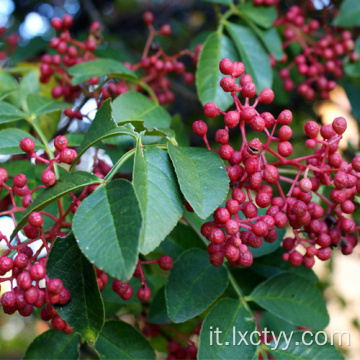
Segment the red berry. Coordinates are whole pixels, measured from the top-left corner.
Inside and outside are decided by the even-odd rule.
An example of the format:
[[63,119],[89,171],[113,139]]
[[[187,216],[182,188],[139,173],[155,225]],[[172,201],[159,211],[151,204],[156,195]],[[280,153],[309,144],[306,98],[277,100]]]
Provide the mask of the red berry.
[[148,11],[146,11],[143,15],[143,20],[146,25],[148,25],[152,24],[154,20],[154,16],[152,12]]
[[273,90],[267,88],[267,89],[262,90],[259,95],[259,101],[262,103],[266,104],[270,104],[274,99],[274,94]]
[[169,270],[173,268],[173,259],[169,256],[168,255],[164,255],[158,260],[158,264],[161,269],[165,270]]
[[[229,139],[229,135],[228,131],[227,131],[223,129],[220,129],[216,131],[215,136],[215,141],[219,144],[220,144],[224,145],[228,143]],[[360,165],[360,160],[359,162],[359,167]]]
[[25,235],[30,239],[34,239],[38,236],[39,232],[39,229],[28,224],[29,225],[24,226],[23,230],[24,230]]
[[223,58],[220,62],[219,65],[219,69],[222,74],[227,75],[232,75],[234,68],[233,64],[231,60],[227,58]]
[[0,271],[5,273],[9,271],[13,268],[13,260],[10,258],[5,256],[1,256],[3,257],[0,257]]
[[215,228],[211,233],[209,239],[210,242],[214,244],[222,244],[225,240],[225,235],[221,229]]
[[281,141],[286,141],[290,139],[292,135],[292,130],[288,125],[285,125],[281,126],[278,133],[279,139]]
[[195,134],[195,135],[199,136],[203,137],[202,136],[206,135],[208,129],[206,123],[201,120],[197,120],[199,121],[194,121],[192,127],[193,131]]
[[290,156],[292,154],[293,150],[293,148],[290,142],[286,141],[280,141],[278,145],[278,151],[281,156],[286,157]]
[[66,323],[61,317],[57,315],[51,319],[51,325],[54,330],[63,330],[65,328],[66,324]]
[[126,291],[122,294],[120,294],[120,297],[124,300],[128,300],[132,297],[133,293],[133,290],[131,286],[129,285]]
[[234,152],[233,148],[229,145],[227,144],[225,144],[220,147],[219,152],[220,157],[224,160],[229,160],[232,156]]
[[44,266],[38,263],[32,266],[30,270],[30,275],[32,279],[36,281],[40,280],[44,278],[46,274],[46,270]]
[[169,24],[165,24],[161,26],[160,31],[161,35],[165,36],[169,36],[171,33],[171,26]]
[[212,118],[216,117],[219,115],[220,111],[218,107],[215,103],[209,102],[204,105],[204,112],[205,116]]
[[62,21],[62,23],[64,28],[68,28],[72,26],[74,20],[72,16],[68,14],[64,14]]
[[25,138],[20,141],[20,147],[22,151],[31,155],[34,151],[35,149],[35,145],[34,141],[30,138]]
[[86,50],[87,50],[91,52],[95,51],[97,47],[97,44],[95,40],[89,39],[85,41]]
[[150,288],[146,285],[142,285],[139,289],[137,293],[137,295],[140,301],[142,302],[146,302],[150,300],[151,296],[151,292]]
[[236,111],[228,111],[224,117],[224,121],[226,126],[227,126],[231,129],[235,128],[239,123],[240,119],[240,113]]
[[284,125],[288,125],[292,122],[293,118],[292,114],[290,110],[283,110],[279,115],[277,120],[280,124]]
[[334,130],[337,134],[341,135],[346,131],[347,125],[346,119],[342,117],[336,117],[332,123],[332,126]]
[[33,212],[29,215],[28,220],[29,224],[34,227],[38,228],[42,226],[43,224],[43,219],[41,214],[37,212]]
[[21,188],[25,186],[27,182],[27,179],[25,175],[23,174],[19,174],[15,176],[13,182],[14,186]]
[[52,95],[54,98],[58,98],[62,96],[63,94],[63,90],[62,86],[58,85],[57,85],[53,87],[52,91]]
[[47,283],[47,290],[51,293],[55,295],[60,293],[63,288],[63,284],[61,280],[57,278],[53,278],[55,279],[50,279]]
[[41,177],[43,183],[46,187],[50,187],[54,185],[56,181],[56,177],[54,172],[49,170],[45,171],[44,171]]
[[252,265],[253,261],[253,257],[251,252],[249,251],[248,251],[244,253],[242,252],[240,252],[238,262],[242,267],[248,267]]
[[256,94],[256,87],[254,83],[252,82],[248,82],[243,85],[241,92],[243,96],[250,98],[254,97]]
[[51,21],[51,25],[54,29],[58,31],[61,30],[63,25],[61,19],[59,18],[53,18]]
[[307,193],[311,191],[312,189],[312,184],[311,180],[307,178],[302,178],[299,183],[299,187],[302,192]]
[[303,256],[299,253],[295,251],[290,254],[289,259],[290,263],[294,266],[299,266],[301,265],[303,260]]

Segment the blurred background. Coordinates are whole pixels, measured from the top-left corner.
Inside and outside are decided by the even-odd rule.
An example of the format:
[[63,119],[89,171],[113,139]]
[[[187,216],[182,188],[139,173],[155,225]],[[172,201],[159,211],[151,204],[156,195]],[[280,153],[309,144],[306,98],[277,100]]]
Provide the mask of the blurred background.
[[[97,56],[124,61],[138,62],[141,57],[142,50],[146,41],[148,31],[142,20],[142,14],[149,9],[155,16],[155,27],[169,22],[173,30],[171,37],[158,39],[168,54],[174,54],[185,48],[193,50],[196,45],[203,42],[208,34],[217,27],[216,12],[222,9],[213,4],[198,0],[130,0],[59,0],[47,1],[25,0],[0,0],[0,26],[6,26],[8,34],[15,33],[19,34],[19,45],[6,66],[30,62],[40,64],[40,58],[48,49],[48,43],[55,34],[49,23],[53,17],[61,17],[66,13],[71,14],[75,20],[70,32],[78,39],[86,38],[89,26],[94,20],[102,23],[104,40],[97,50]],[[320,280],[328,306],[331,321],[326,331],[348,331],[351,335],[351,347],[342,346],[347,360],[358,360],[360,352],[360,287],[357,282],[357,276],[360,272],[360,250],[358,246],[350,257],[335,251],[330,261],[323,263],[318,260],[314,269]],[[351,82],[346,80],[331,93],[330,100],[318,102],[311,106],[295,94],[285,92],[275,78],[274,88],[276,96],[275,103],[271,105],[271,110],[275,115],[285,108],[291,109],[294,113],[294,156],[306,152],[304,145],[305,138],[301,130],[306,120],[313,119],[329,124],[335,116],[345,116],[349,125],[342,148],[344,155],[351,157],[358,152],[360,116],[357,101],[360,93],[355,80]],[[20,359],[31,341],[42,332],[47,330],[47,324],[33,316],[26,318],[15,315],[9,316],[0,311],[0,359]],[[201,105],[197,99],[195,85],[187,86],[181,82],[174,80],[172,86],[176,99],[174,103],[166,106],[172,115],[180,114],[191,144],[195,146],[203,146],[199,139],[191,135],[191,125],[194,120],[205,119]],[[209,138],[213,140],[215,132],[219,125],[220,119],[208,119]],[[0,247],[0,254],[4,249]]]

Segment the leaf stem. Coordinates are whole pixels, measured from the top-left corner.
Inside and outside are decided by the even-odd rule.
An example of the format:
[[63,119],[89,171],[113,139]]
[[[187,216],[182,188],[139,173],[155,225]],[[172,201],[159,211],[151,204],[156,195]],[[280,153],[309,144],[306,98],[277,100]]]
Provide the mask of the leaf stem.
[[104,179],[106,182],[110,181],[117,172],[122,165],[131,157],[135,154],[136,150],[136,148],[134,148],[123,155],[114,166],[110,171],[105,177]]

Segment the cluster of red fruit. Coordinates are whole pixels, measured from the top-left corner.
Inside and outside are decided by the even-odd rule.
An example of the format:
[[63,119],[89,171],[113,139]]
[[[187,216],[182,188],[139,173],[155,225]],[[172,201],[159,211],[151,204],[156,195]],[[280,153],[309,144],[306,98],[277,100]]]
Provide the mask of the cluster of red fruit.
[[[17,255],[13,259],[6,255],[10,252],[10,248],[6,254],[0,257],[0,275],[3,276],[9,272],[12,272],[10,276],[0,278],[1,283],[9,281],[11,286],[11,290],[4,293],[1,298],[1,304],[6,314],[12,314],[16,312],[25,317],[29,316],[33,313],[34,307],[41,308],[41,316],[44,321],[51,321],[52,327],[56,330],[61,330],[67,334],[72,332],[72,328],[60,317],[54,308],[53,304],[65,305],[70,299],[70,294],[68,289],[64,288],[61,280],[57,278],[51,279],[46,275],[46,258],[44,257],[37,260],[38,252],[34,255],[32,249],[25,244],[19,244],[16,246],[12,246],[11,249],[17,251]],[[40,230],[33,225],[38,225],[37,221],[32,221],[32,227],[38,231]],[[4,240],[8,242],[5,236],[0,233],[0,240]],[[42,219],[41,214],[35,213],[41,217],[32,217],[36,220]],[[14,280],[16,280],[17,286],[12,285]]]
[[[323,99],[329,99],[329,92],[335,88],[337,80],[343,77],[344,57],[348,57],[350,61],[354,62],[358,60],[359,56],[354,50],[355,44],[349,31],[342,31],[334,34],[332,26],[327,23],[322,23],[315,17],[309,18],[307,12],[306,3],[312,4],[312,2],[304,2],[304,6],[300,8],[299,6],[294,5],[282,16],[277,19],[273,25],[283,25],[283,35],[284,39],[283,48],[287,49],[294,43],[301,45],[301,51],[293,58],[289,62],[287,52],[279,63],[286,64],[279,72],[279,76],[283,81],[283,86],[287,91],[291,91],[297,86],[298,93],[308,100],[312,100],[318,92]],[[298,74],[305,78],[300,84],[295,85],[293,79],[296,75],[290,73],[293,67]],[[332,12],[333,8],[325,8],[321,11]],[[275,58],[271,57],[272,66],[275,67]],[[322,19],[328,21],[328,17]]]
[[[42,174],[41,178],[43,183],[45,187],[49,187],[54,185],[56,181],[56,177],[54,171],[54,162],[69,164],[70,166],[77,156],[77,153],[74,149],[68,148],[68,139],[64,136],[57,136],[54,140],[54,144],[55,148],[58,152],[54,159],[48,160],[42,157],[38,156],[35,152],[35,145],[34,141],[30,138],[25,138],[20,141],[20,146],[21,150],[30,155],[37,160],[44,163],[48,165]],[[25,174],[18,174],[14,179],[15,186],[14,191],[18,196],[28,196],[29,190],[26,184],[27,180]],[[24,200],[27,205],[26,207],[24,203],[23,204],[26,208],[32,200],[29,196],[28,200]]]
[[[171,28],[169,24],[162,25],[159,30],[155,30],[153,25],[154,19],[154,14],[148,11],[143,14],[143,20],[149,30],[149,34],[143,53],[141,61],[139,63],[129,66],[131,70],[136,71],[141,69],[143,73],[142,81],[146,82],[154,91],[158,99],[161,104],[174,102],[175,98],[173,93],[170,89],[170,81],[166,75],[173,73],[182,75],[186,84],[192,84],[194,81],[194,74],[186,71],[184,63],[178,60],[181,57],[186,55],[191,57],[194,65],[196,65],[201,49],[201,45],[196,46],[194,53],[193,53],[188,50],[184,50],[172,56],[166,55],[162,48],[155,46],[151,50],[151,43],[155,35],[169,36],[171,33]],[[149,50],[153,51],[154,55],[149,55]]]
[[[56,30],[61,32],[58,37],[51,39],[49,46],[57,51],[55,55],[44,54],[41,59],[42,63],[40,67],[41,74],[40,81],[47,84],[53,76],[58,84],[53,87],[51,95],[55,98],[64,97],[66,101],[72,102],[83,93],[88,97],[94,98],[97,102],[98,108],[108,98],[114,98],[130,90],[141,91],[141,87],[137,85],[130,85],[126,80],[111,76],[99,87],[100,78],[94,77],[84,84],[73,86],[71,82],[71,76],[66,72],[66,68],[87,61],[97,59],[93,52],[97,49],[97,40],[101,38],[101,25],[97,22],[91,23],[88,39],[82,42],[72,38],[69,29],[75,20],[66,13],[62,19],[54,18],[51,22],[52,27]],[[170,82],[168,75],[173,73],[182,75],[186,84],[192,84],[194,80],[194,74],[186,71],[185,64],[179,58],[185,56],[190,56],[195,66],[201,49],[200,45],[196,47],[194,53],[184,50],[172,56],[168,56],[158,45],[153,44],[153,38],[158,35],[167,36],[171,35],[171,28],[169,24],[163,24],[158,31],[153,27],[154,15],[150,12],[146,12],[142,18],[150,31],[142,56],[142,60],[135,64],[125,63],[123,64],[131,70],[141,73],[141,81],[149,85],[156,95],[161,104],[173,102],[175,98],[174,94],[170,89]],[[65,115],[71,118],[83,119],[81,111],[69,108],[65,110]],[[150,50],[154,53],[149,55]]]
[[40,73],[41,71],[40,81],[43,83],[48,83],[53,76],[58,84],[52,88],[52,97],[57,98],[64,96],[66,101],[73,102],[81,93],[81,87],[71,85],[71,79],[66,72],[65,68],[96,58],[93,53],[97,47],[97,43],[93,35],[101,25],[95,21],[91,26],[88,39],[83,42],[73,39],[70,34],[69,29],[72,25],[74,21],[72,16],[65,14],[62,19],[54,18],[51,22],[52,27],[57,31],[61,31],[60,35],[51,39],[49,44],[50,48],[56,50],[55,55],[44,54],[41,59]]
[[[61,232],[61,228],[71,227],[71,224],[65,222],[66,215],[76,206],[78,198],[74,200],[66,212],[61,212],[60,218],[44,211],[31,213],[28,219],[28,224],[22,229],[28,240],[21,242],[17,234],[15,246],[5,235],[0,233],[0,241],[4,240],[8,248],[0,258],[0,276],[6,276],[0,278],[0,283],[9,282],[11,290],[4,293],[1,299],[1,303],[5,313],[12,314],[16,311],[23,316],[28,316],[32,314],[34,307],[41,308],[41,318],[46,321],[51,320],[51,326],[57,330],[61,330],[66,334],[73,332],[71,328],[58,314],[54,308],[53,304],[65,305],[70,299],[70,294],[60,279],[50,279],[46,274],[46,268],[47,256],[56,237],[65,237],[66,233]],[[32,194],[40,188],[52,186],[56,182],[56,177],[53,171],[53,162],[64,162],[70,164],[76,158],[76,152],[67,148],[67,139],[63,136],[58,136],[54,142],[55,147],[59,152],[55,159],[48,160],[39,156],[34,152],[35,148],[34,142],[30,137],[20,141],[20,148],[31,157],[48,165],[41,178],[44,185],[40,185],[31,190],[28,187],[26,174],[19,174],[14,177],[12,186],[5,184],[9,177],[6,169],[0,167],[0,186],[8,191],[12,208],[0,212],[0,216],[10,216],[16,227],[15,212],[24,212],[33,200]],[[47,216],[54,221],[53,227],[45,230],[43,215]],[[34,254],[30,245],[40,240],[42,244]],[[17,206],[15,195],[22,198],[21,203],[23,207]],[[42,256],[42,250],[46,249],[46,256]],[[13,287],[16,280],[17,286]]]
[[[358,229],[348,215],[355,210],[354,195],[360,192],[360,156],[356,156],[351,163],[347,163],[337,151],[339,142],[347,127],[346,120],[341,117],[335,119],[331,125],[319,126],[316,122],[310,121],[305,124],[305,133],[311,138],[306,141],[306,146],[314,150],[314,154],[293,159],[286,159],[294,152],[290,141],[292,134],[291,123],[293,118],[290,110],[283,110],[276,119],[270,112],[257,113],[256,107],[259,102],[270,104],[275,96],[271,89],[262,90],[256,99],[256,88],[249,75],[244,73],[244,65],[240,62],[232,62],[225,58],[220,61],[220,71],[225,75],[220,82],[220,86],[233,97],[237,109],[226,112],[220,110],[215,103],[207,103],[204,107],[205,115],[213,118],[220,114],[224,116],[225,128],[216,131],[215,140],[221,147],[216,153],[230,165],[227,170],[230,179],[231,197],[223,207],[219,207],[213,215],[214,220],[203,224],[201,232],[210,242],[208,249],[211,263],[215,266],[221,266],[225,256],[231,266],[250,266],[254,260],[249,247],[256,248],[261,247],[263,240],[272,244],[277,238],[276,228],[285,228],[289,223],[294,233],[294,238],[285,238],[283,246],[288,253],[284,254],[284,260],[289,260],[295,266],[303,265],[310,268],[315,264],[314,255],[321,260],[329,259],[332,247],[339,247],[344,254],[350,254],[357,242],[356,237],[351,234]],[[229,143],[229,129],[240,128],[242,139],[241,149],[236,150]],[[207,136],[207,125],[201,120],[193,122],[193,130],[195,134],[202,137],[210,151]],[[258,138],[247,141],[245,124],[249,124],[252,130],[258,132],[263,131],[268,139],[262,144]],[[329,199],[317,191],[322,184],[326,186],[334,186]],[[295,168],[295,179],[279,174],[289,172],[289,167]],[[285,195],[280,182],[286,182],[292,185]],[[267,152],[278,159],[270,164],[266,158]],[[326,212],[316,201],[320,198],[327,206]],[[303,255],[296,250],[300,244],[304,248]],[[238,97],[237,92],[246,98],[242,104]],[[265,216],[259,214],[259,209],[267,209]],[[271,143],[277,143],[277,151],[270,147]],[[251,98],[255,98],[251,106],[249,102]],[[274,185],[278,193],[274,196]],[[240,78],[238,86],[235,78]],[[310,171],[313,175],[308,177]]]
[[4,27],[0,27],[0,36],[1,42],[3,45],[1,50],[0,51],[0,61],[6,60],[8,56],[14,52],[16,50],[19,39],[19,35],[15,33],[13,33],[8,36],[6,34],[6,28]]
[[[144,261],[139,260],[134,273],[133,276],[141,279],[141,286],[137,292],[138,299],[142,302],[146,302],[150,300],[151,296],[151,289],[147,286],[146,281],[142,267],[142,265],[147,265],[157,263],[162,270],[171,270],[173,266],[173,260],[169,255],[165,255],[156,260]],[[124,300],[129,300],[133,294],[133,290],[131,286],[128,282],[124,282],[118,279],[115,279],[112,284],[112,288],[114,292],[120,296]]]

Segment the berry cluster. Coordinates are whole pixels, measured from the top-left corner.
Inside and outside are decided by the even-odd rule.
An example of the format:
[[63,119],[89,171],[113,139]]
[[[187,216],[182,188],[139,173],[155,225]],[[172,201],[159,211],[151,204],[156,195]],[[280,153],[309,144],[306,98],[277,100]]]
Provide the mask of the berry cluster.
[[[0,278],[0,283],[9,282],[11,290],[4,293],[1,299],[1,303],[5,313],[12,314],[17,311],[23,316],[28,316],[32,314],[34,307],[41,308],[41,318],[46,321],[51,320],[52,327],[57,330],[61,330],[65,333],[69,334],[72,330],[68,325],[58,314],[53,305],[65,305],[70,299],[70,294],[60,279],[50,279],[46,274],[46,267],[47,257],[56,237],[65,237],[66,233],[61,232],[61,228],[70,228],[71,224],[65,221],[66,217],[70,211],[74,211],[82,198],[83,193],[79,198],[75,197],[67,211],[60,211],[61,216],[59,218],[45,211],[31,213],[28,218],[28,224],[24,226],[23,231],[28,240],[21,242],[18,234],[14,240],[16,245],[0,232],[0,241],[4,240],[8,248],[0,258],[0,276],[6,276]],[[4,211],[0,212],[0,216],[10,216],[16,227],[15,213],[24,211],[33,202],[33,193],[42,188],[54,185],[56,178],[53,167],[55,162],[63,162],[70,165],[77,155],[75,151],[67,147],[67,139],[63,136],[57,136],[54,141],[54,145],[58,153],[54,159],[48,160],[35,154],[35,143],[30,137],[20,140],[20,149],[36,160],[48,165],[41,177],[43,184],[38,186],[31,190],[29,188],[26,175],[20,173],[14,177],[12,187],[7,184],[9,177],[6,169],[0,167],[0,187],[7,189],[11,207]],[[48,229],[44,228],[44,215],[54,221],[54,225]],[[30,245],[40,240],[41,244],[34,254]],[[17,205],[16,196],[20,198],[22,207]],[[42,255],[45,249],[46,255]],[[13,285],[16,280],[16,286]]]
[[[157,96],[158,100],[161,104],[174,102],[175,97],[170,88],[170,81],[167,76],[172,73],[182,75],[186,84],[192,84],[194,81],[194,74],[190,72],[186,72],[185,64],[177,59],[185,55],[186,55],[191,57],[194,65],[196,65],[201,49],[201,45],[197,45],[193,54],[188,50],[184,50],[172,56],[168,56],[159,46],[151,46],[153,38],[157,35],[168,36],[171,34],[171,28],[169,24],[162,25],[159,30],[155,30],[153,25],[154,19],[154,15],[149,11],[144,13],[143,20],[149,30],[149,34],[143,53],[141,61],[133,66],[129,66],[131,70],[136,71],[140,69],[142,70],[143,74],[142,80],[151,86]],[[154,55],[149,55],[149,50],[153,51]]]
[[[71,15],[65,14],[62,19],[54,18],[51,22],[52,27],[57,31],[61,31],[58,37],[52,38],[49,44],[50,48],[56,50],[56,53],[52,55],[48,54],[44,54],[41,59],[40,73],[41,71],[40,81],[47,84],[53,76],[57,83],[52,89],[52,97],[57,98],[64,96],[66,101],[73,102],[81,93],[81,87],[71,85],[71,79],[66,72],[64,68],[78,64],[84,61],[88,61],[95,58],[93,53],[97,47],[97,43],[92,35],[100,27],[99,23],[95,22],[91,25],[88,39],[83,42],[73,39],[70,34],[69,29],[73,24],[74,21]],[[80,114],[71,114],[73,117]]]
[[[66,72],[66,68],[87,61],[96,59],[94,52],[97,47],[97,42],[101,37],[101,25],[97,22],[91,23],[88,39],[82,42],[72,38],[69,29],[74,21],[70,15],[65,14],[62,19],[55,18],[50,22],[53,28],[60,32],[59,36],[51,39],[49,46],[57,52],[53,55],[47,54],[42,55],[40,69],[41,73],[40,81],[47,84],[53,76],[58,84],[52,88],[52,97],[57,98],[64,97],[66,101],[72,102],[82,94],[87,98],[95,98],[98,108],[107,98],[114,98],[130,90],[137,91],[144,91],[139,85],[129,83],[124,79],[120,79],[115,76],[109,76],[101,85],[99,77],[93,77],[83,84],[75,86],[71,85],[71,76]],[[173,74],[182,75],[186,84],[192,84],[194,80],[194,74],[186,71],[185,63],[178,59],[184,56],[190,56],[195,66],[202,46],[198,45],[193,53],[188,50],[184,50],[172,56],[167,55],[161,47],[153,42],[154,37],[160,35],[168,37],[171,33],[171,28],[169,24],[163,24],[158,31],[153,27],[154,15],[150,12],[146,12],[142,18],[149,29],[149,35],[140,61],[134,64],[124,63],[129,69],[140,74],[141,81],[149,85],[154,92],[161,104],[174,102],[175,94],[170,89],[171,84],[168,75]],[[68,108],[64,113],[67,117],[81,120],[85,116],[79,110]]]
[[19,39],[19,35],[15,33],[13,33],[8,36],[7,36],[5,27],[0,27],[0,40],[2,44],[2,48],[0,51],[0,61],[3,61],[7,59],[9,55],[10,55],[15,52]]
[[[295,6],[291,6],[289,10],[275,21],[274,25],[282,25],[284,42],[282,47],[286,50],[294,43],[301,45],[301,51],[289,61],[287,52],[279,63],[287,65],[279,70],[279,75],[283,82],[284,88],[289,91],[297,87],[298,93],[308,100],[312,100],[318,92],[322,99],[329,99],[329,92],[335,88],[337,80],[343,77],[344,56],[353,62],[357,61],[360,56],[354,51],[355,45],[352,35],[349,31],[343,31],[335,33],[331,25],[327,23],[328,17],[331,17],[334,8],[324,8],[327,14],[324,18],[326,23],[321,23],[315,16],[309,17],[307,13],[307,3],[311,4],[311,11],[313,6],[312,1],[304,3],[304,7]],[[291,74],[292,67],[296,70],[297,74],[305,78],[300,84],[296,85],[294,83],[295,74]],[[271,56],[272,66],[275,67],[275,59]],[[318,31],[321,27],[322,31]]]
[[[256,98],[256,88],[250,75],[244,73],[244,65],[240,62],[232,62],[226,58],[221,60],[219,67],[223,75],[230,75],[222,78],[220,85],[224,91],[230,93],[234,100],[237,109],[225,112],[220,110],[215,103],[207,103],[204,107],[205,115],[212,118],[220,114],[224,116],[225,129],[216,130],[215,141],[221,146],[217,152],[221,158],[229,163],[227,171],[230,180],[231,198],[227,200],[225,207],[219,207],[213,214],[214,221],[203,223],[201,232],[210,242],[208,249],[211,263],[215,266],[221,266],[225,256],[231,266],[250,266],[253,261],[252,252],[248,249],[261,247],[263,240],[272,244],[277,238],[276,228],[284,228],[289,224],[293,231],[295,237],[284,239],[283,246],[288,253],[284,253],[284,260],[289,260],[295,266],[303,265],[310,268],[314,265],[315,256],[321,260],[329,259],[332,247],[339,247],[344,254],[350,254],[358,241],[353,234],[358,228],[348,216],[355,210],[354,195],[360,192],[360,157],[356,156],[351,163],[347,163],[337,151],[338,145],[347,126],[345,118],[337,117],[331,125],[319,126],[316,122],[310,121],[305,124],[305,134],[311,138],[306,141],[306,146],[314,151],[312,155],[291,159],[286,159],[292,155],[293,147],[290,141],[292,136],[291,124],[293,117],[290,110],[283,110],[276,119],[270,112],[257,113],[256,107],[258,103],[270,104],[275,97],[271,89],[263,89]],[[239,128],[242,138],[242,145],[237,151],[229,143],[229,129]],[[193,122],[193,130],[195,134],[202,137],[210,151],[207,136],[207,125],[201,120]],[[264,132],[267,139],[263,144],[257,137],[248,141],[246,134],[246,123],[256,132]],[[318,191],[320,185],[334,186],[328,199]],[[283,194],[283,182],[291,184],[288,194]],[[321,199],[327,207],[326,211],[315,201],[314,196]],[[278,159],[271,163],[266,158],[267,153]],[[287,173],[296,173],[294,178],[282,175]],[[240,94],[245,98],[242,103],[236,93]],[[266,213],[260,214],[260,209],[267,209]],[[277,144],[277,152],[273,148],[273,144]],[[302,252],[296,251],[301,247],[305,248]],[[240,78],[238,85],[236,78]]]
[[[146,302],[150,300],[151,296],[151,289],[147,286],[142,265],[146,265],[153,264],[157,263],[162,270],[171,270],[173,266],[173,259],[169,256],[165,255],[156,260],[144,261],[139,260],[134,273],[133,276],[141,279],[141,287],[138,289],[137,294],[138,299],[142,302]],[[118,279],[115,279],[112,284],[112,288],[114,292],[120,296],[124,300],[129,300],[133,294],[133,290],[131,286],[128,282],[124,282]]]
[[[72,332],[72,328],[59,316],[53,305],[55,304],[64,305],[70,300],[70,294],[68,290],[64,288],[61,280],[57,278],[51,279],[46,275],[46,258],[44,257],[37,259],[38,253],[34,254],[31,248],[25,244],[19,244],[16,246],[12,246],[11,249],[17,251],[17,255],[13,259],[6,255],[0,256],[0,275],[11,274],[7,277],[0,278],[1,283],[9,281],[11,286],[11,290],[4,293],[1,298],[1,304],[5,313],[10,315],[16,312],[25,317],[29,316],[33,313],[34,307],[41,308],[41,318],[45,321],[51,320],[51,326],[56,330],[61,330],[67,334]],[[35,236],[35,232],[39,232],[39,225],[42,221],[42,216],[38,213],[34,213],[30,221],[31,223],[25,231],[28,235],[32,231],[31,237]],[[4,240],[8,243],[6,237],[0,233],[0,240]],[[13,280],[16,280],[16,288],[13,284]],[[10,249],[6,252],[10,253]]]
[[[35,152],[35,145],[34,141],[30,138],[25,138],[20,141],[20,146],[21,150],[30,155],[37,160],[48,165],[42,174],[41,178],[43,183],[45,187],[50,187],[54,185],[56,181],[56,177],[54,171],[54,163],[62,163],[70,165],[74,161],[77,156],[77,153],[74,149],[68,148],[68,139],[64,136],[57,136],[54,140],[54,144],[55,148],[58,152],[54,159],[48,160],[42,157],[38,156]],[[22,195],[25,191],[20,190],[19,188],[23,188],[26,184],[27,180],[25,175],[19,174],[14,178],[15,190],[14,188],[15,193],[19,196],[25,196]],[[28,195],[28,191],[27,193],[24,195]],[[32,202],[32,199],[28,201]]]

